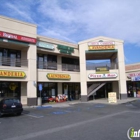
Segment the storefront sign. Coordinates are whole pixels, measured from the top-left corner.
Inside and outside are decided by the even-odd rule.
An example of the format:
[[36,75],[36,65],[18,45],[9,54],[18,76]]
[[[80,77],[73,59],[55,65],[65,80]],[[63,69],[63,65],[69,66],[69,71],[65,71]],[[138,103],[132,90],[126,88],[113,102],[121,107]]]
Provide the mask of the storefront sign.
[[109,73],[109,67],[105,66],[106,67],[98,67],[94,68],[96,69],[96,73]]
[[15,91],[15,90],[17,87],[18,86],[14,83],[11,83],[9,86],[10,90]]
[[116,103],[117,101],[116,92],[109,92],[108,95],[108,102],[111,103]]
[[89,74],[88,78],[89,77],[91,79],[97,79],[110,78],[116,78],[117,76],[117,74],[115,73],[106,73],[104,74]]
[[61,54],[62,53],[69,54],[74,53],[74,48],[72,47],[62,45],[58,45],[57,47]]
[[88,49],[91,50],[111,50],[115,49],[115,46],[111,45],[109,46],[89,46]]
[[113,41],[101,41],[97,42],[90,42],[89,41],[88,46],[94,46],[92,45],[99,46],[103,46],[110,45],[108,46],[113,45],[115,45],[115,42]]
[[71,76],[68,74],[60,74],[48,73],[47,76],[48,79],[53,80],[70,80]]
[[140,76],[140,73],[132,73],[130,74],[127,75],[128,78]]
[[47,49],[54,50],[54,45],[49,43],[38,41],[37,44],[37,46],[43,48]]
[[36,43],[36,39],[34,38],[32,38],[24,36],[14,34],[0,31],[0,37],[6,38],[14,40],[19,40],[20,41],[27,42],[35,44]]
[[131,81],[140,81],[140,76],[135,76],[137,77],[131,77]]
[[4,70],[0,70],[0,77],[5,78],[3,77],[14,78],[23,78],[27,75],[22,71],[10,71]]

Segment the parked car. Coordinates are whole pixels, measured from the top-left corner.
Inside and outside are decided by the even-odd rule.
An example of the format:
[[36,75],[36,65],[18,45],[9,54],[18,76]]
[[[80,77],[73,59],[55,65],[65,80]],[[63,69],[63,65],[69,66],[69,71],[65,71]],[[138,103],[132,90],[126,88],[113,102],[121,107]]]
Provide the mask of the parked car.
[[8,114],[12,114],[21,115],[21,114],[23,110],[22,105],[19,99],[15,98],[5,98],[1,100],[0,103],[0,117],[3,115]]

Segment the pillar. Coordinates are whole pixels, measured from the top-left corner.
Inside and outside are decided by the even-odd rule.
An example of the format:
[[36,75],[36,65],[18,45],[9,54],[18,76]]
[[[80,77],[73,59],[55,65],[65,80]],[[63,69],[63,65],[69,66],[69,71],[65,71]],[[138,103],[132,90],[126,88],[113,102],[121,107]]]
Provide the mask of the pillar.
[[27,82],[21,82],[21,102],[23,105],[27,105]]
[[86,78],[87,80],[86,69],[86,62],[85,49],[84,50],[85,46],[82,44],[80,45],[79,46],[79,51],[80,65],[80,81],[81,87],[80,85],[81,89],[81,101],[88,101],[87,92],[87,84],[86,80],[87,82]]
[[37,52],[36,46],[32,44],[30,44],[30,45],[27,52],[28,62],[28,75],[27,90],[27,105],[37,105],[37,91],[36,87],[37,79],[37,62],[36,58]]
[[62,87],[62,83],[58,83],[58,87],[57,85],[58,91],[58,95],[62,95],[63,93]]
[[126,99],[127,97],[127,89],[126,82],[125,67],[124,56],[123,43],[119,44],[118,45],[118,63],[119,77],[119,87],[120,99]]

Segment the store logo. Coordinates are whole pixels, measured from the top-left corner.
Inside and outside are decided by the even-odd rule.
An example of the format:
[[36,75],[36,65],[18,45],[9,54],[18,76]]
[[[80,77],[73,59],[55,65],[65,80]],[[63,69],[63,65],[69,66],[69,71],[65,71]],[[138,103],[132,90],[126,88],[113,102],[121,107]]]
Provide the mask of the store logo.
[[127,136],[129,140],[133,140],[133,138],[139,138],[140,136],[140,129],[137,131],[136,132],[132,126],[131,128],[129,128],[127,132]]

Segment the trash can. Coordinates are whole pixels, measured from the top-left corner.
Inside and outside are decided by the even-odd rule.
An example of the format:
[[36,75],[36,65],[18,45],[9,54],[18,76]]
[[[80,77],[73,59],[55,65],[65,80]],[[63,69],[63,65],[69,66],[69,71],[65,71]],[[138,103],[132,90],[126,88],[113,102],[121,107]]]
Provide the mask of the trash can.
[[41,106],[42,104],[42,98],[40,97],[38,97],[38,106]]

